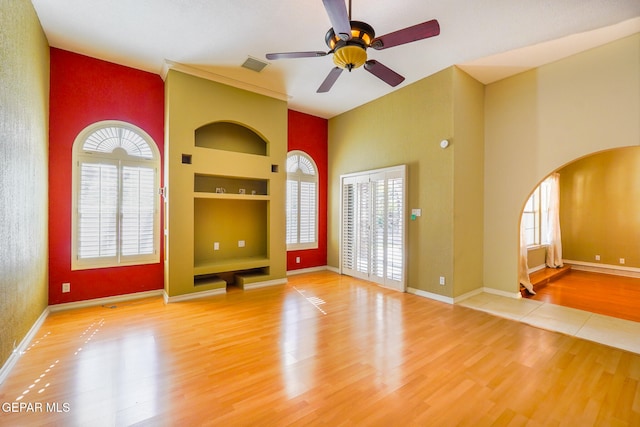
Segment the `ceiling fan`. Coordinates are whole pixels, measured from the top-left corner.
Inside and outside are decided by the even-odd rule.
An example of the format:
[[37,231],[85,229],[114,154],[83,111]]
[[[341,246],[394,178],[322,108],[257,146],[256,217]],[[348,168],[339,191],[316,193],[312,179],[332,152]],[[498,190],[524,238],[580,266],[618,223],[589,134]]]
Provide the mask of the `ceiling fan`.
[[374,30],[368,23],[351,20],[351,0],[349,0],[349,12],[344,0],[322,0],[332,26],[325,35],[325,41],[330,50],[326,52],[322,51],[315,51],[272,53],[267,54],[266,58],[270,60],[294,58],[320,57],[333,54],[333,60],[336,65],[330,72],[317,90],[318,93],[328,92],[337,80],[344,69],[351,70],[364,65],[364,69],[393,87],[404,81],[404,77],[374,59],[367,60],[366,50],[370,47],[376,50],[381,50],[439,35],[440,29],[438,21],[434,19],[387,34],[376,38]]

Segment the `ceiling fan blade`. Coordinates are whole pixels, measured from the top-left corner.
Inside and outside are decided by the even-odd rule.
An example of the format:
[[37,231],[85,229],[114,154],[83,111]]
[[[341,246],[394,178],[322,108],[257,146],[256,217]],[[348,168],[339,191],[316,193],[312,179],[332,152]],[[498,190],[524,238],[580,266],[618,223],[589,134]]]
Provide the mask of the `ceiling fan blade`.
[[345,2],[344,0],[322,0],[335,34],[343,40],[349,40],[351,37],[351,25]]
[[391,86],[395,87],[404,81],[405,79],[404,77],[387,67],[379,62],[375,60],[370,60],[365,63],[364,68],[369,72],[382,80]]
[[326,56],[328,53],[321,51],[310,51],[306,52],[294,52],[274,53],[270,53],[266,54],[266,58],[270,60],[285,59],[305,58],[312,57],[319,57]]
[[375,38],[371,43],[371,47],[377,50],[380,50],[420,40],[439,35],[440,33],[440,27],[438,21],[434,19],[426,22],[409,27]]
[[344,69],[338,67],[334,67],[327,76],[323,82],[317,90],[317,93],[324,93],[329,91],[332,87]]

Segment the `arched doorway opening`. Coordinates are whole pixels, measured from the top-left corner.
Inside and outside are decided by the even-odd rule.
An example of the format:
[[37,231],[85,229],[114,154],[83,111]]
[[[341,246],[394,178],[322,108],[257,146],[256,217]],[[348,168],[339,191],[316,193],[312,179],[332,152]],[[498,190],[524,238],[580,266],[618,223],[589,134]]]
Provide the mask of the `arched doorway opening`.
[[[580,274],[583,280],[566,289],[562,296],[546,297],[547,302],[638,321],[631,315],[624,315],[626,311],[640,312],[640,299],[634,288],[640,285],[640,147],[627,147],[603,151],[580,158],[554,171],[559,175],[559,221],[561,232],[562,264],[569,266],[571,271],[607,275],[599,277]],[[553,274],[540,274],[558,266],[548,266],[549,242],[544,240],[543,219],[543,200],[539,195],[547,177],[530,194],[521,212],[521,230],[528,228],[519,240],[526,259],[519,264],[520,282],[528,275],[534,291],[523,292],[523,296],[544,300],[540,295],[541,290],[554,286],[555,278]],[[584,300],[588,295],[593,295],[591,302]],[[599,285],[606,280],[609,288]],[[597,285],[602,288],[600,295],[596,290]],[[531,219],[535,215],[539,215],[537,220]],[[607,308],[607,304],[617,307]],[[616,280],[615,278],[632,278]]]

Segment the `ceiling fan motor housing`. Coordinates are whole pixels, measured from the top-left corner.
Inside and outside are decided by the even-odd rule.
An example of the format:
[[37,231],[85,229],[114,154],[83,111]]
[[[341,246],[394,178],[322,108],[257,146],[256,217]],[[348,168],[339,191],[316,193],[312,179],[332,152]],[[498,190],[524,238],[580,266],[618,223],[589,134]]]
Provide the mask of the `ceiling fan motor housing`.
[[366,50],[370,45],[375,36],[375,32],[371,26],[363,22],[357,21],[350,21],[351,27],[351,38],[345,41],[335,34],[333,28],[330,28],[325,35],[325,41],[328,47],[334,52],[333,59],[334,63],[339,67],[350,71],[361,66],[366,62],[367,58]]

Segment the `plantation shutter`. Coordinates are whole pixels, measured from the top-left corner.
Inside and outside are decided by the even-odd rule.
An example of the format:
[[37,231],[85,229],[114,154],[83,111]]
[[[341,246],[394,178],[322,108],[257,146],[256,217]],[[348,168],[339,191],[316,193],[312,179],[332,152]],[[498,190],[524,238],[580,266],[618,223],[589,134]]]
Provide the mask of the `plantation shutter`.
[[150,254],[154,253],[154,228],[155,206],[154,202],[155,194],[155,172],[154,168],[125,166],[121,169],[123,174],[122,185],[122,211],[121,252],[123,256]]
[[295,180],[287,180],[286,185],[286,244],[293,244],[297,243],[298,217],[298,182]]
[[405,184],[405,166],[375,171],[369,171],[342,177],[342,205],[341,268],[343,273],[374,281],[388,287],[404,291],[405,273],[405,199],[406,195]]
[[287,158],[286,168],[287,172],[286,199],[286,242],[289,249],[304,249],[317,247],[318,177],[315,164],[311,158],[301,151],[292,151]]
[[373,208],[372,212],[373,222],[371,232],[371,243],[372,247],[371,256],[371,274],[379,278],[384,278],[385,260],[386,232],[385,224],[386,222],[386,199],[384,174],[381,176],[376,176],[371,179],[371,187],[373,198]]
[[399,177],[395,177],[387,180],[387,201],[386,205],[387,209],[386,220],[387,229],[386,234],[386,254],[387,252],[386,267],[387,279],[395,281],[401,281],[403,277],[404,257],[404,185],[403,178]]
[[354,212],[355,208],[354,183],[344,181],[342,188],[342,247],[342,267],[345,272],[350,272],[347,274],[353,274],[355,267],[355,216]]
[[118,165],[105,163],[94,163],[82,162],[80,166],[81,186],[79,194],[78,211],[79,224],[78,231],[78,258],[116,257],[117,253],[118,178]]
[[370,232],[371,228],[371,215],[370,211],[371,207],[370,186],[368,180],[357,182],[357,220],[356,224],[357,236],[357,244],[356,251],[357,259],[356,270],[361,273],[369,274],[370,250],[371,236]]
[[317,213],[316,203],[317,197],[316,192],[317,184],[314,182],[310,182],[300,181],[299,218],[299,243],[311,243],[316,241],[316,211]]
[[72,269],[98,268],[159,262],[159,230],[160,220],[158,188],[159,184],[159,156],[151,139],[143,131],[123,122],[107,121],[90,126],[77,137],[74,143],[74,158],[73,179],[75,190],[73,196]]

